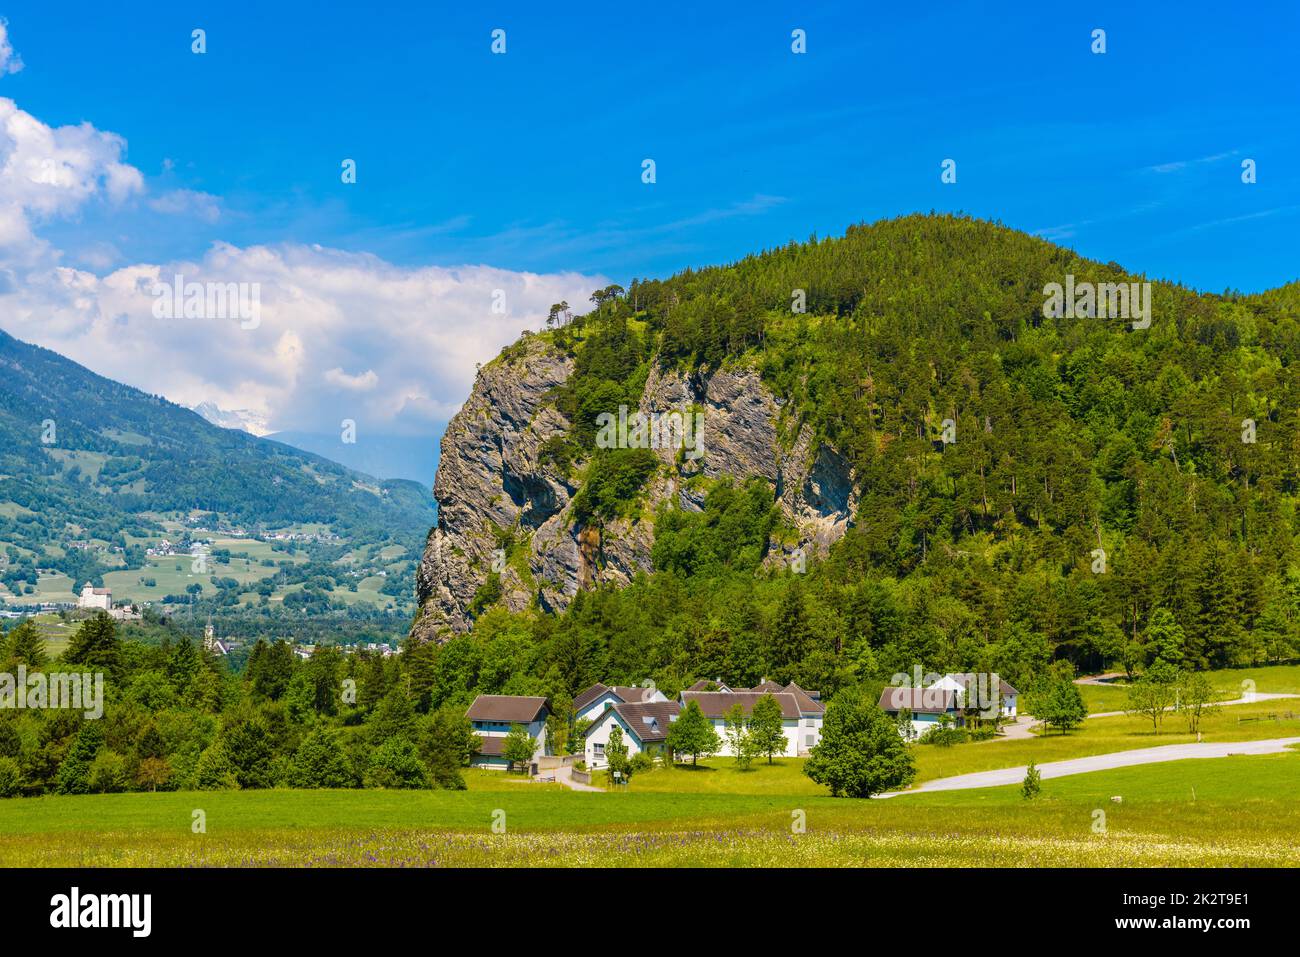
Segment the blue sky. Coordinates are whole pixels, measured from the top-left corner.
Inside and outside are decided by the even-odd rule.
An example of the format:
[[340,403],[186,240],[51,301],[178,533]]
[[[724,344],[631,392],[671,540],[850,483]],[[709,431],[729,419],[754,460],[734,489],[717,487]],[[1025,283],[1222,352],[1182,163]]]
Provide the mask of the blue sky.
[[[1207,289],[1268,287],[1300,276],[1293,237],[1300,218],[1300,76],[1293,47],[1300,23],[1297,4],[961,3],[882,5],[785,3],[745,4],[746,13],[726,13],[713,4],[564,5],[562,14],[541,14],[530,5],[394,4],[388,13],[361,7],[334,14],[323,4],[138,4],[133,14],[102,4],[17,3],[6,10],[15,44],[27,62],[58,65],[10,77],[8,94],[47,123],[89,122],[127,138],[129,162],[160,182],[219,196],[227,212],[218,226],[202,221],[137,232],[119,213],[89,225],[121,233],[117,246],[128,260],[197,254],[216,237],[240,245],[284,240],[371,252],[397,264],[486,262],[507,269],[576,270],[624,280],[737,257],[761,247],[915,210],[962,210],[1046,235],[1095,257]],[[339,162],[346,156],[359,162],[356,187],[339,184]],[[189,53],[189,31],[199,25],[209,33],[206,56]],[[958,162],[958,184],[940,184],[939,163],[950,156]],[[488,51],[493,27],[507,29],[507,55]],[[790,53],[790,30],[807,30],[808,54]],[[1257,160],[1259,183],[1240,183],[1240,161]],[[1107,54],[1090,53],[1090,31],[1107,30]],[[640,162],[657,161],[657,184],[640,183]]]
[[[356,420],[359,436],[409,437],[427,454],[488,360],[562,298],[579,305],[595,287],[722,261],[859,222],[934,209],[967,212],[1047,237],[1097,259],[1209,291],[1266,289],[1300,277],[1294,237],[1300,224],[1300,69],[1295,65],[1300,5],[1080,3],[807,4],[803,3],[567,5],[548,13],[530,5],[391,4],[337,10],[321,3],[18,3],[7,4],[0,36],[0,327],[119,380],[189,405],[211,402],[260,433],[288,430],[338,442],[341,419]],[[151,289],[182,274],[189,280],[260,283],[263,315],[254,329],[219,321],[162,321],[151,314]],[[357,183],[341,183],[342,160],[357,161]],[[206,30],[207,53],[190,52],[193,29]],[[791,52],[792,30],[806,30],[807,53]],[[1255,160],[1258,183],[1242,184],[1241,163]],[[957,183],[941,183],[943,160],[956,160]],[[495,28],[506,30],[506,54],[490,52]],[[1091,52],[1093,29],[1106,30],[1106,53]],[[656,183],[641,182],[645,158],[656,161]],[[488,308],[502,290],[506,310]]]

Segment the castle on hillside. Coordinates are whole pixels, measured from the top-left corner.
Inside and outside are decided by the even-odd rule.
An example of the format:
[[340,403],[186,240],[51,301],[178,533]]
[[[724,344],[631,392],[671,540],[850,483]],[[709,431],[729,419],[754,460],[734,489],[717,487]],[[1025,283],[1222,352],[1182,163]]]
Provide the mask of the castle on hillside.
[[100,609],[106,611],[112,610],[111,588],[94,588],[88,581],[83,587],[77,602],[78,609]]

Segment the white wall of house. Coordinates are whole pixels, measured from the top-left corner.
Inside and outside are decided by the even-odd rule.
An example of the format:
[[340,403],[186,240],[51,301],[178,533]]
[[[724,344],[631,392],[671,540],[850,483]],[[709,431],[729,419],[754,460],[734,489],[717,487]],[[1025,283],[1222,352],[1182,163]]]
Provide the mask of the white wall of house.
[[[615,712],[611,710],[600,715],[589,729],[585,739],[584,756],[587,766],[592,769],[606,767],[608,763],[605,752],[612,729],[616,724],[623,729],[623,742],[626,746],[629,758],[643,750],[641,743],[631,731],[627,723]],[[654,742],[648,748],[652,753],[660,750],[661,742]]]
[[[484,737],[503,737],[507,736],[512,726],[511,722],[476,721],[471,722],[474,733]],[[525,724],[528,734],[536,741],[536,748],[534,754],[534,760],[543,756],[547,753],[547,729],[545,720],[539,720]]]
[[798,754],[806,754],[820,742],[823,717],[819,715],[805,715],[800,718],[798,723],[797,738]]
[[[804,735],[811,733],[812,729],[799,726],[801,721],[791,718],[787,718],[782,721],[783,731],[786,739],[785,748],[778,756],[794,757],[799,755],[804,749],[802,745]],[[735,756],[727,740],[725,719],[720,717],[712,719],[713,728],[722,742],[722,749],[717,753],[721,756]]]
[[[918,713],[912,712],[910,723],[914,732],[913,739],[917,740],[931,729],[939,725],[940,714],[931,713]],[[955,713],[950,714],[955,723],[960,720],[960,716]],[[897,712],[886,712],[892,720],[897,718]]]
[[607,691],[576,714],[578,718],[584,718],[594,721],[605,712],[610,704],[617,703],[621,700],[611,691]]

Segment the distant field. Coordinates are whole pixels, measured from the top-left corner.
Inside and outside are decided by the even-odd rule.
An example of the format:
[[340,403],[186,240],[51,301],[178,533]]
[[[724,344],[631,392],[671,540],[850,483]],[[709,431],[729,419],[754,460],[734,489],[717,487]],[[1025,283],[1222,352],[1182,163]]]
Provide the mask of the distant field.
[[[0,803],[0,859],[12,866],[599,866],[1300,866],[1300,753],[1170,763],[1045,781],[1041,797],[1026,803],[1014,787],[920,795],[892,801],[864,801],[809,794],[664,793],[639,789],[636,780],[627,792],[587,794],[477,772],[467,792],[330,791],[198,792],[14,799]],[[191,833],[195,809],[205,813],[207,834]],[[781,773],[766,782],[777,787],[788,779]],[[493,821],[504,821],[505,833],[493,833]]]
[[[927,745],[917,747],[917,783],[938,778],[1027,764],[1030,759],[1040,763],[1139,748],[1196,742],[1196,735],[1188,733],[1183,716],[1170,712],[1165,718],[1159,734],[1154,733],[1149,719],[1126,716],[1088,719],[1079,729],[1063,734],[1055,733],[1030,739],[977,742],[944,748]],[[1210,742],[1248,741],[1300,735],[1300,698],[1293,702],[1283,700],[1225,707],[1202,718],[1201,731],[1203,741]],[[1245,718],[1258,718],[1277,713],[1280,720],[1240,721]],[[1297,717],[1283,718],[1288,711]]]
[[[1300,664],[1292,664],[1224,669],[1206,672],[1215,688],[1226,701],[1240,698],[1248,687],[1245,682],[1254,681],[1256,693],[1281,693],[1300,694]],[[1090,713],[1125,710],[1127,702],[1127,686],[1122,681],[1103,685],[1081,684],[1079,688]]]
[[57,615],[51,614],[36,615],[31,619],[41,632],[46,642],[46,652],[52,658],[62,654],[70,641],[80,622],[63,622]]

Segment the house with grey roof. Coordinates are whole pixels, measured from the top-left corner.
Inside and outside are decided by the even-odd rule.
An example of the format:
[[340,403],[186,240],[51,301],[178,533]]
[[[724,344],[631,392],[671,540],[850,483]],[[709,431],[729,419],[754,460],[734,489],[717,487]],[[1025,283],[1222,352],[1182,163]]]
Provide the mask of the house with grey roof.
[[804,755],[820,740],[821,716],[805,718],[795,694],[782,690],[775,693],[768,691],[739,691],[697,692],[688,690],[681,693],[681,702],[683,709],[693,700],[710,721],[723,743],[723,749],[718,753],[731,757],[733,753],[725,737],[726,714],[739,703],[746,718],[751,715],[755,704],[769,694],[781,708],[783,730],[787,743],[780,756],[794,757]]
[[[882,691],[878,705],[887,714],[896,719],[905,711],[910,719],[912,736],[918,738],[941,723],[946,715],[956,726],[965,722],[957,692],[947,688],[886,687]],[[899,732],[906,730],[905,725]]]
[[879,707],[895,719],[905,710],[909,713],[914,738],[919,737],[948,718],[954,726],[961,727],[998,717],[1015,718],[1018,713],[1018,690],[995,674],[969,673],[950,673],[940,676],[928,676],[929,687],[887,687],[882,691]]
[[479,739],[479,750],[471,757],[471,766],[507,770],[510,765],[503,753],[505,739],[514,725],[523,725],[535,742],[534,761],[550,753],[546,724],[550,711],[550,702],[543,697],[493,695],[480,694],[467,711],[473,732]]
[[596,769],[608,766],[606,750],[612,730],[616,725],[622,729],[623,741],[627,748],[629,757],[642,752],[657,756],[663,755],[670,726],[680,713],[681,705],[660,695],[661,700],[637,702],[613,702],[596,716],[585,734],[584,755],[588,768]]
[[670,700],[655,687],[625,686],[607,686],[601,683],[597,683],[574,697],[573,707],[576,718],[581,719],[594,720],[614,704],[630,703],[664,702]]

